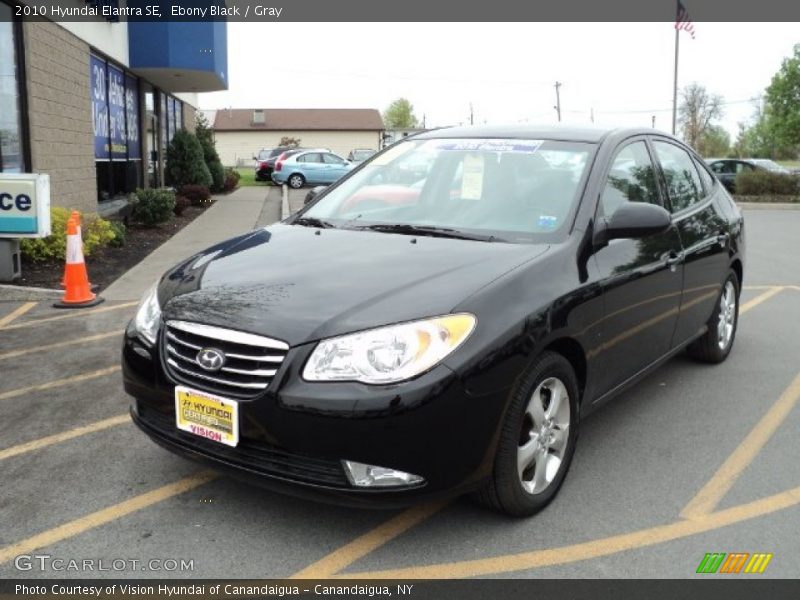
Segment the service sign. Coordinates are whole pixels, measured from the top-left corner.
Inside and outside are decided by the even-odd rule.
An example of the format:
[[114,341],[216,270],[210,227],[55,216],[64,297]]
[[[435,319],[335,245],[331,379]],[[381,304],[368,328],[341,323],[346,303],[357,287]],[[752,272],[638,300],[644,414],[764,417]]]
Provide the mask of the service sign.
[[20,174],[0,173],[0,238],[30,238],[45,237],[51,234],[50,211],[50,188],[49,175],[37,174]]

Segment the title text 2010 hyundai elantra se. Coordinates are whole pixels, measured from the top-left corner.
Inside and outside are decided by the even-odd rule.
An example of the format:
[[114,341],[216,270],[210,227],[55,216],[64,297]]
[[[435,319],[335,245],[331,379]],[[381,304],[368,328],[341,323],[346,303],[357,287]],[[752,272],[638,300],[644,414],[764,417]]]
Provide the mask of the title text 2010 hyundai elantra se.
[[354,504],[401,505],[417,499],[471,491],[484,502],[511,515],[529,515],[543,508],[558,492],[575,451],[580,418],[683,349],[707,363],[724,361],[731,349],[736,331],[744,249],[743,219],[729,195],[691,150],[674,138],[648,130],[483,127],[437,130],[410,138],[373,157],[285,221],[218,244],[174,267],[146,294],[124,337],[124,387],[135,399],[131,412],[139,427],[162,446],[289,492]]

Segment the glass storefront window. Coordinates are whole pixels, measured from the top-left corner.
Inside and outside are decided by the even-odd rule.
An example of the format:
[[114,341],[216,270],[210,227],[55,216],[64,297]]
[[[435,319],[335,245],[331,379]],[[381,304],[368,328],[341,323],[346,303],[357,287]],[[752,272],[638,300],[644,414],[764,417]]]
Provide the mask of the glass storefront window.
[[20,173],[25,170],[23,151],[23,135],[20,104],[19,81],[20,77],[18,59],[16,55],[16,39],[17,23],[13,21],[12,8],[0,1],[0,172]]

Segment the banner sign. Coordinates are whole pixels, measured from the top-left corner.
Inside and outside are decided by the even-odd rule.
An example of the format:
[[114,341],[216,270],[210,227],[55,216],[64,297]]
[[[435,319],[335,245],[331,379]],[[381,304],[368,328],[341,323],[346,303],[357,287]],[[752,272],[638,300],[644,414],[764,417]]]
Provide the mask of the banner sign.
[[161,138],[163,150],[166,154],[166,149],[169,141],[168,134],[168,122],[166,97],[163,93],[159,93],[159,118],[161,125]]
[[50,215],[50,188],[49,175],[37,174],[20,174],[0,173],[0,238],[28,238],[45,237],[51,234]]
[[95,159],[100,160],[106,160],[110,159],[109,134],[109,118],[107,96],[107,74],[106,63],[94,56],[90,56],[90,78],[92,106],[92,114],[94,137]]
[[127,140],[128,158],[131,160],[137,160],[141,159],[140,129],[139,116],[139,107],[138,80],[130,75],[126,75],[125,80],[125,102],[127,118]]
[[176,130],[176,102],[174,98],[170,97],[167,101],[168,101],[169,128],[169,141],[171,142],[175,134]]
[[110,134],[111,158],[117,160],[127,160],[126,120],[125,111],[126,107],[125,96],[125,77],[121,70],[109,65],[108,70],[108,102],[110,118]]

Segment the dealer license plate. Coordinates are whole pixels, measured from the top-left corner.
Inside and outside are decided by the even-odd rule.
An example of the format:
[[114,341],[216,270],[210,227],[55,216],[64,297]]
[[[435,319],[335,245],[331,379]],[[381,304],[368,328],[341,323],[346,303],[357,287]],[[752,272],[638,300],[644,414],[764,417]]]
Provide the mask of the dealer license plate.
[[238,408],[238,402],[182,386],[176,386],[175,391],[176,425],[179,429],[210,440],[233,447],[237,446],[239,439]]

